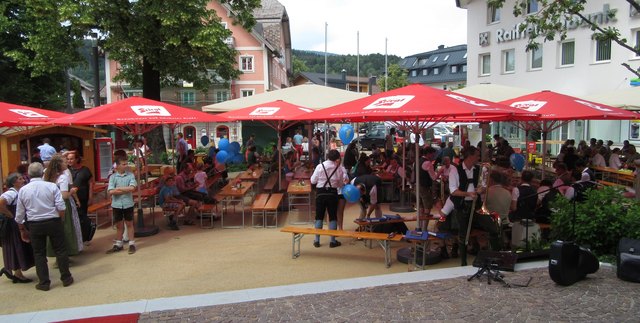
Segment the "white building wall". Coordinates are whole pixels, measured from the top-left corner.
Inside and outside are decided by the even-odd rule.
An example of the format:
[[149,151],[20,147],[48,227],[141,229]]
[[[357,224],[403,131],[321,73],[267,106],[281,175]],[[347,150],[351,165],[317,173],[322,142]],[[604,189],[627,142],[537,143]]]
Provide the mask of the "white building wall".
[[[513,30],[518,23],[524,21],[523,17],[514,17],[512,11],[514,0],[507,0],[501,11],[500,22],[489,24],[487,14],[487,5],[485,0],[471,0],[466,7],[468,12],[467,17],[468,61],[467,84],[493,83],[536,90],[550,90],[578,97],[618,89],[629,88],[630,79],[636,77],[620,64],[627,63],[636,70],[640,64],[640,57],[635,57],[634,53],[612,42],[611,61],[595,63],[595,41],[591,39],[592,31],[586,27],[579,27],[568,32],[566,40],[575,39],[575,65],[562,68],[559,63],[560,51],[559,36],[554,40],[540,43],[543,50],[543,67],[539,70],[529,70],[529,55],[526,51],[528,37],[501,42],[496,40],[499,30]],[[630,16],[630,5],[624,0],[591,0],[586,3],[584,14],[601,13],[606,5],[617,10],[615,19],[604,25],[618,28],[622,36],[627,38],[629,44],[635,44],[636,40],[633,32],[640,28],[640,15]],[[587,127],[586,137],[595,137],[599,139],[609,139],[619,142],[628,138],[629,121],[590,121]],[[503,73],[502,52],[513,48],[515,52],[515,71],[511,73]],[[479,56],[486,53],[491,54],[491,74],[486,76],[480,74]],[[489,32],[488,44],[480,45],[480,35]],[[570,125],[569,137],[578,139],[575,135],[575,125]]]

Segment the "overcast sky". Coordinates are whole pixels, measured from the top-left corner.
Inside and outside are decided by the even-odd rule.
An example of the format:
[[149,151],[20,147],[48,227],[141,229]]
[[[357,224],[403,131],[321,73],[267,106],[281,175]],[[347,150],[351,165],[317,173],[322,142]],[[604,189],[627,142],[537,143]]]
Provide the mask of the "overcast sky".
[[398,0],[394,1],[374,0],[277,0],[285,6],[290,19],[293,49],[324,51],[325,21],[328,25],[328,40],[327,51],[331,53],[344,54],[357,54],[357,32],[360,32],[360,54],[385,53],[385,38],[387,38],[387,54],[403,57],[436,49],[438,45],[452,46],[466,43],[466,10],[457,8],[454,0]]

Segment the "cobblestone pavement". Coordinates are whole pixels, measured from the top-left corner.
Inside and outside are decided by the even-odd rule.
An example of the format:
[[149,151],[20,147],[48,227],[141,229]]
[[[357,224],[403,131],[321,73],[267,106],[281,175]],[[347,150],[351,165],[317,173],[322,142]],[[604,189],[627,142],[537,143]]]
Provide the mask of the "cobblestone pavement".
[[198,322],[209,321],[242,322],[254,321],[261,322],[404,322],[412,321],[483,322],[538,322],[542,321],[583,322],[640,322],[640,285],[622,281],[616,278],[614,269],[603,266],[598,272],[571,286],[565,287],[557,285],[550,279],[546,268],[504,273],[507,283],[525,284],[529,277],[533,278],[529,286],[520,288],[505,288],[499,283],[487,284],[486,279],[467,282],[466,277],[410,284],[389,285],[377,287],[272,299],[214,306],[145,313],[140,317],[140,322]]

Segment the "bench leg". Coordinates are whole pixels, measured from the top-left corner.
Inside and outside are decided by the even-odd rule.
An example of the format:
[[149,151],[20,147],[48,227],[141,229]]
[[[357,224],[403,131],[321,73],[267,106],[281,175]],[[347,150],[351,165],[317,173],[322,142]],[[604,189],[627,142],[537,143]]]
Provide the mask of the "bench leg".
[[391,265],[391,253],[390,249],[389,242],[388,240],[377,240],[380,245],[384,251],[385,255],[385,264],[388,269]]
[[300,256],[300,241],[304,235],[305,234],[298,233],[294,233],[292,237],[292,259],[294,259]]

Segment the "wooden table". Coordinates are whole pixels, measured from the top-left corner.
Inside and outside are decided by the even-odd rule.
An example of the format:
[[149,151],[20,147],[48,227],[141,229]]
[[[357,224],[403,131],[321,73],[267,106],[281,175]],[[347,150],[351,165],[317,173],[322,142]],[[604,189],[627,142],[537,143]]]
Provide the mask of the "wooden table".
[[633,172],[626,170],[615,170],[617,169],[607,167],[591,166],[590,168],[594,170],[595,175],[596,179],[604,180],[607,181],[627,186],[633,186],[634,181],[634,177]]
[[290,182],[287,190],[289,215],[291,215],[291,211],[293,206],[307,206],[308,220],[305,222],[289,222],[292,224],[303,224],[312,223],[311,214],[311,194],[312,190],[311,188],[311,184],[309,180],[294,180]]
[[[246,196],[253,186],[255,182],[249,181],[243,181],[240,188],[235,188],[234,185],[235,181],[230,181],[217,195],[222,197],[223,207],[221,217],[221,228],[244,228],[244,210],[245,206],[244,201]],[[242,208],[242,226],[224,226],[224,215],[226,210],[229,203],[233,203],[238,202]],[[234,206],[234,214],[235,212],[235,204]]]
[[156,188],[144,188],[146,189],[141,189],[139,193],[137,189],[134,192],[134,196],[136,199],[136,201],[141,200],[139,201],[143,201],[147,200],[150,202],[149,207],[153,215],[155,210],[155,206],[157,203],[157,192]]
[[248,170],[240,173],[237,178],[239,178],[243,181],[251,181],[256,183],[257,184],[253,187],[257,194],[258,186],[258,184],[264,173],[264,169],[260,167],[253,170]]
[[294,179],[298,179],[299,180],[301,179],[308,180],[310,179],[313,172],[313,170],[312,169],[304,168],[297,168],[294,175]]
[[166,165],[162,164],[147,164],[147,169],[152,175],[156,177],[160,177],[163,175],[162,172],[162,167]]

